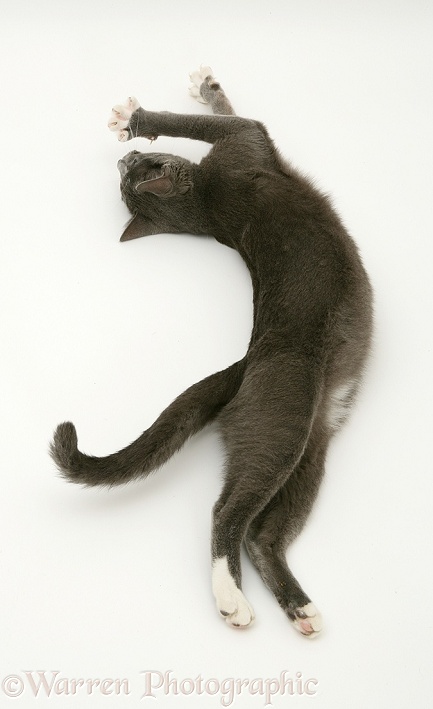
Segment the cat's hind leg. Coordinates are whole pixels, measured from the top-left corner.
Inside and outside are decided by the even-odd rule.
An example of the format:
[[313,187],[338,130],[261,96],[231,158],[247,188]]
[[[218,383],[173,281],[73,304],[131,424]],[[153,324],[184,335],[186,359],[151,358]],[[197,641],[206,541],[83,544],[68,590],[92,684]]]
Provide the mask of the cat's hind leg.
[[240,556],[241,544],[250,525],[284,484],[303,454],[310,432],[318,391],[314,364],[305,360],[299,352],[278,350],[279,343],[271,342],[271,336],[267,344],[268,352],[259,356],[248,365],[240,390],[220,415],[221,432],[227,449],[226,475],[222,492],[214,508],[212,538],[212,584],[218,610],[230,625],[244,628],[252,622],[254,615],[248,602],[242,592]]
[[305,636],[315,637],[323,627],[320,614],[289,569],[286,558],[287,547],[293,542],[303,527],[315,500],[323,475],[325,458],[329,437],[321,422],[316,421],[314,425],[302,457],[290,476],[266,506],[250,524],[245,539],[247,549],[250,557],[267,586],[275,596],[279,604],[296,629]]
[[218,81],[214,78],[212,70],[209,66],[202,65],[199,70],[191,73],[190,78],[193,85],[189,88],[190,93],[198,102],[210,105],[214,114],[227,115],[235,115],[235,111]]

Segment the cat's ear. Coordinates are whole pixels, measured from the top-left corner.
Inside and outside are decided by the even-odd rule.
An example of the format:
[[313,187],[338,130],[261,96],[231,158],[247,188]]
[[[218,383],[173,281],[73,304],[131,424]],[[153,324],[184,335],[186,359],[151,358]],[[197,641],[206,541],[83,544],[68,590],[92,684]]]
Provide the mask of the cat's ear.
[[136,184],[135,189],[139,194],[149,192],[158,196],[167,196],[174,192],[174,184],[167,164],[161,174],[151,179],[146,180]]
[[160,230],[156,230],[155,225],[143,216],[139,214],[135,214],[126,225],[119,241],[125,241],[160,233]]
[[177,194],[183,194],[189,189],[190,184],[180,177],[175,170],[172,170],[169,165],[166,164],[160,174],[150,179],[140,182],[135,185],[135,189],[139,194],[150,193],[160,197],[171,196]]
[[163,176],[147,180],[137,184],[135,188],[138,193],[142,194],[146,192],[149,192],[158,196],[164,196],[168,195],[173,192],[173,185],[170,177]]

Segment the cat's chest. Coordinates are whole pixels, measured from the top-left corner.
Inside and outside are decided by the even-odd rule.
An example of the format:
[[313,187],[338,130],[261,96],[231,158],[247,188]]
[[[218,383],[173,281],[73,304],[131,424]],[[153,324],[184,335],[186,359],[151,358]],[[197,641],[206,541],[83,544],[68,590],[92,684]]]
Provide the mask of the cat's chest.
[[255,191],[254,186],[250,181],[245,179],[245,175],[240,170],[232,170],[225,172],[218,170],[212,170],[207,173],[203,191],[203,202],[211,228],[215,232],[215,236],[220,242],[232,245],[234,241],[238,241],[246,225],[251,219],[255,201],[254,197]]

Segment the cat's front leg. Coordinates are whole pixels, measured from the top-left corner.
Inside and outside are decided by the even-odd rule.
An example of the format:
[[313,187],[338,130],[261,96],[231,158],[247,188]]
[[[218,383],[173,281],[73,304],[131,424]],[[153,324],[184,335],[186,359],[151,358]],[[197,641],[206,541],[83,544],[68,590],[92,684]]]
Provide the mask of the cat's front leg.
[[152,140],[156,139],[159,135],[187,138],[212,143],[231,135],[240,136],[241,133],[250,144],[262,143],[267,134],[263,125],[258,122],[233,115],[201,115],[179,114],[167,112],[154,112],[143,109],[135,98],[130,97],[125,104],[118,104],[114,106],[108,124],[109,129],[116,133],[119,141],[124,142],[136,137],[145,137]]

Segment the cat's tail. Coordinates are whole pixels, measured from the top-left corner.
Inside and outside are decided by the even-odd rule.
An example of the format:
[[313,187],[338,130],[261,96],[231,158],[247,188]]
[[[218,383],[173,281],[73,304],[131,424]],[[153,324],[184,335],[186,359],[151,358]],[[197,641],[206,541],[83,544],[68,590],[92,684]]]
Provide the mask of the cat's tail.
[[244,359],[223,370],[211,375],[190,387],[169,405],[149,429],[127,447],[117,452],[104,457],[96,457],[84,454],[78,450],[78,441],[75,426],[69,422],[60,424],[56,429],[50,448],[51,455],[62,475],[68,480],[90,486],[102,485],[109,486],[125,483],[134,479],[145,476],[166,462],[188,439],[216,417],[219,412],[236,394],[242,381],[246,363]]

